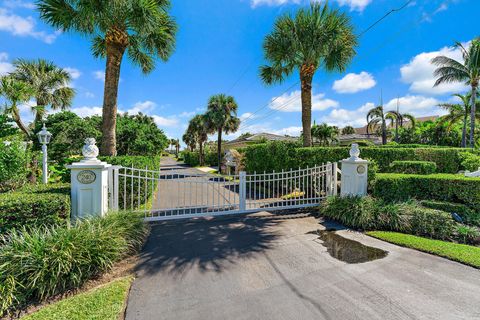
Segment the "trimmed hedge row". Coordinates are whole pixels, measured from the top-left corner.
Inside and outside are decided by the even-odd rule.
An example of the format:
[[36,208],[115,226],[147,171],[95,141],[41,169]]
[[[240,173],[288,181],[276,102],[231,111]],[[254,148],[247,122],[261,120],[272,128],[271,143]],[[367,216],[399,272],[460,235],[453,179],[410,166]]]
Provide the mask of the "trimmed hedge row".
[[[274,142],[246,147],[244,152],[245,166],[247,172],[265,172],[279,171],[286,169],[311,166],[329,162],[335,162],[349,157],[349,147],[322,147],[300,148],[295,143]],[[465,149],[457,148],[404,148],[372,147],[361,147],[361,154],[362,158],[376,161],[381,172],[389,172],[390,164],[394,161],[428,161],[436,163],[438,172],[453,173],[457,173],[460,169],[460,158],[459,154],[465,152]]]
[[450,213],[455,213],[459,215],[462,219],[464,224],[472,225],[480,227],[480,211],[475,210],[464,204],[446,202],[438,201],[427,200],[423,200],[419,202],[425,207],[444,211]]
[[462,168],[466,170],[473,171],[477,171],[480,167],[480,156],[476,154],[468,152],[464,152],[459,154]]
[[[184,163],[194,167],[195,166],[199,166],[200,164],[200,155],[198,151],[184,151],[183,154],[182,152],[183,156]],[[205,152],[204,157],[204,165],[209,166],[218,166],[218,154],[215,152]]]
[[135,252],[141,247],[148,232],[148,227],[140,216],[128,212],[123,213],[112,213],[103,218],[94,218],[77,222],[73,227],[66,227],[60,226],[48,228],[43,227],[39,228],[16,230],[0,238],[3,244],[0,248],[0,316],[30,304],[43,301],[57,294],[80,287],[86,281],[110,269],[114,263],[119,261],[124,257]]
[[376,175],[375,181],[372,185],[372,192],[373,196],[390,202],[399,201],[404,201],[413,198],[424,200],[435,200],[466,204],[477,210],[480,210],[480,180],[477,178],[468,178],[461,175],[447,174],[417,175],[381,173]]
[[53,185],[43,185],[27,186],[15,191],[0,194],[0,233],[4,233],[9,230],[24,227],[33,227],[43,225],[49,225],[66,224],[70,216],[70,209],[71,205],[70,198],[70,186],[67,184],[59,184]]
[[421,174],[426,175],[435,173],[437,167],[435,162],[425,161],[393,161],[390,165],[390,171],[394,173],[417,174]]

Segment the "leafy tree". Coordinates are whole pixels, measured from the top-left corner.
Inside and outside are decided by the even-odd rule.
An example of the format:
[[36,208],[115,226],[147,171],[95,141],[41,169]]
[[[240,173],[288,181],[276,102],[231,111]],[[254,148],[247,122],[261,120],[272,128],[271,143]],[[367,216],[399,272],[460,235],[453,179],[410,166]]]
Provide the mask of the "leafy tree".
[[355,134],[356,131],[355,130],[352,126],[347,126],[343,128],[341,132],[342,132],[343,135]]
[[[445,103],[439,104],[440,107],[448,111],[449,113],[441,118],[442,123],[447,123],[447,128],[451,128],[454,125],[460,122],[462,123],[462,131],[461,146],[465,149],[466,145],[467,125],[468,117],[471,116],[471,93],[469,93],[464,95],[460,94],[456,94],[452,95],[460,99],[460,103]],[[476,120],[480,120],[479,102],[477,102],[477,108],[475,108]]]
[[14,127],[13,122],[13,121],[9,116],[2,114],[0,114],[0,138],[5,138],[16,134],[20,132],[19,131],[18,128]]
[[221,94],[210,97],[207,108],[206,116],[209,133],[217,133],[217,146],[218,168],[219,172],[220,172],[222,156],[221,152],[222,140],[222,133],[225,132],[226,134],[236,132],[240,125],[240,120],[237,116],[238,105],[233,97]]
[[317,70],[321,68],[328,72],[336,71],[343,72],[356,53],[354,49],[357,44],[357,38],[354,33],[350,18],[345,14],[321,4],[312,2],[309,9],[299,9],[294,17],[288,14],[280,17],[275,22],[273,31],[264,39],[263,48],[265,59],[271,64],[260,67],[260,76],[265,84],[281,83],[295,71],[298,69],[301,85],[302,121],[304,146],[311,146],[312,81]]
[[3,108],[4,114],[12,117],[12,118],[20,129],[25,135],[29,140],[31,137],[31,132],[21,119],[19,109],[19,104],[27,102],[31,98],[35,91],[29,85],[22,81],[16,79],[11,76],[4,76],[0,78],[0,96],[4,96],[3,97],[5,101]]
[[319,125],[314,124],[311,129],[312,135],[313,138],[317,139],[322,146],[327,146],[333,143],[334,142],[338,141],[338,128],[329,125],[325,123],[323,123]]
[[195,144],[199,146],[199,155],[200,165],[204,165],[204,152],[203,147],[205,143],[208,139],[209,128],[207,127],[208,123],[207,115],[203,114],[201,115],[197,115],[191,119],[187,128],[187,132],[191,132],[194,138]]
[[472,40],[469,47],[465,48],[460,42],[456,42],[455,47],[461,50],[463,58],[463,62],[444,56],[438,56],[432,59],[432,63],[439,67],[434,72],[434,76],[438,78],[433,86],[437,86],[443,83],[463,82],[471,87],[471,100],[470,121],[470,147],[474,149],[476,103],[477,91],[480,80],[480,38]]
[[15,69],[11,76],[26,83],[32,87],[34,91],[34,97],[36,101],[36,106],[32,107],[35,113],[35,122],[41,122],[46,114],[47,107],[50,107],[54,110],[62,109],[63,110],[71,106],[75,92],[73,88],[67,87],[71,80],[70,74],[63,69],[58,67],[52,62],[41,59],[31,61],[20,59],[14,62]]
[[67,31],[77,32],[92,39],[92,52],[95,57],[106,58],[105,82],[102,118],[102,137],[101,150],[103,155],[116,155],[116,127],[118,87],[121,63],[125,52],[130,61],[139,66],[143,73],[149,73],[154,69],[156,56],[166,62],[173,52],[177,27],[173,19],[169,16],[168,11],[170,4],[170,0],[146,0],[142,1],[134,0],[110,1],[75,0],[41,0],[37,2],[41,18],[52,26]]

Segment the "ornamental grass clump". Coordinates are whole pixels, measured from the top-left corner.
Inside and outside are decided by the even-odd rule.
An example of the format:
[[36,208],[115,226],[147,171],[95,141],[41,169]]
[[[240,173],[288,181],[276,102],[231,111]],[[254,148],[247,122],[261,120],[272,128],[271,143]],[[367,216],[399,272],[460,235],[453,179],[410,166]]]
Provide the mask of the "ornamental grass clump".
[[33,302],[41,301],[70,289],[74,289],[79,287],[88,280],[108,270],[123,257],[132,253],[142,245],[147,233],[147,228],[140,217],[131,213],[113,213],[104,218],[96,218],[80,221],[72,227],[41,227],[30,229],[17,229],[3,236],[1,240],[4,244],[0,249],[0,297],[2,302],[0,306],[0,315]]

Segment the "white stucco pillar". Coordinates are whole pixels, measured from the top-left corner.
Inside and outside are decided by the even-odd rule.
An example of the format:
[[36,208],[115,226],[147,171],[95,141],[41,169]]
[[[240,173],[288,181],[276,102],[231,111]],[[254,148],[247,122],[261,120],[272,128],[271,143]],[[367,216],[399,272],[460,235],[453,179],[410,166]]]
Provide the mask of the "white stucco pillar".
[[350,158],[341,160],[341,196],[364,196],[367,194],[368,178],[368,161],[363,159],[359,158],[360,152],[358,144],[352,144],[350,152]]
[[111,165],[97,159],[98,153],[98,149],[94,138],[86,138],[82,153],[85,159],[67,166],[71,171],[71,192],[72,214],[72,220],[79,218],[85,218],[91,216],[104,216],[108,210],[108,169]]

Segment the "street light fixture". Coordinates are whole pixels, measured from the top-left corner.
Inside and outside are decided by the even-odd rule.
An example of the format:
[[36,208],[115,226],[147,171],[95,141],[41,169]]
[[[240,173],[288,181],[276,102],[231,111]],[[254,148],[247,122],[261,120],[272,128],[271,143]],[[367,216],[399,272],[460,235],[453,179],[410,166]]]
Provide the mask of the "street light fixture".
[[37,133],[40,144],[42,144],[43,162],[43,167],[42,165],[43,173],[43,184],[47,184],[48,177],[47,156],[47,144],[50,142],[52,135],[50,132],[48,132],[44,123],[41,131]]

